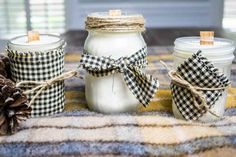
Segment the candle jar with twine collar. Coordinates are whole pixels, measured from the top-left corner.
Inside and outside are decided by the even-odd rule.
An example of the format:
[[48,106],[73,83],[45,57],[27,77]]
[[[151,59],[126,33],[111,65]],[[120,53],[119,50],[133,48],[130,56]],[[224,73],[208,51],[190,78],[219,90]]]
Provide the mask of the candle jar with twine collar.
[[[135,111],[140,104],[142,97],[138,98],[140,94],[136,89],[141,89],[135,85],[132,87],[132,81],[129,81],[128,71],[133,71],[133,67],[139,68],[143,69],[146,63],[146,44],[141,33],[145,30],[144,23],[145,21],[143,15],[129,14],[125,14],[118,10],[111,10],[107,12],[92,13],[87,16],[86,25],[86,29],[88,32],[88,36],[85,42],[84,51],[87,56],[84,56],[84,60],[82,63],[85,67],[87,63],[92,63],[87,66],[87,72],[85,78],[85,84],[86,98],[89,108],[96,111],[104,113],[111,113]],[[134,57],[136,55],[140,55],[144,55],[139,59]],[[148,95],[152,98],[154,92]],[[89,59],[88,55],[92,55]],[[139,60],[140,64],[138,65]],[[134,88],[134,90],[130,89]]]
[[[7,44],[7,52],[10,62],[12,78],[15,82],[19,83],[23,82],[28,82],[27,85],[24,83],[23,91],[30,91],[30,89],[34,89],[36,85],[45,83],[45,81],[49,84],[51,79],[57,77],[63,73],[64,69],[64,53],[65,41],[58,36],[54,35],[46,34],[41,34],[37,38],[37,40],[29,41],[29,36],[25,35],[23,36],[19,36],[10,40]],[[28,99],[32,108],[31,117],[48,116],[63,111],[64,107],[65,98],[64,91],[64,81],[59,81],[55,83],[45,86],[39,94],[38,91],[42,89],[32,91],[27,94]],[[29,82],[37,82],[35,83],[31,83]],[[35,38],[34,36],[31,37]]]

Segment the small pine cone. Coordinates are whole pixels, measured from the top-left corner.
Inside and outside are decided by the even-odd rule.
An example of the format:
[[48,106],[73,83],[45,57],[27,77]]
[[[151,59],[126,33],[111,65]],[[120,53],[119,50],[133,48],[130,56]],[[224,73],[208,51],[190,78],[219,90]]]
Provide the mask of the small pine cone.
[[0,75],[2,75],[6,78],[9,78],[10,80],[11,76],[10,67],[10,63],[9,58],[1,54],[0,55]]
[[31,107],[28,106],[27,99],[26,95],[22,93],[21,89],[15,87],[15,85],[11,80],[7,79],[1,75],[0,76],[0,135],[12,134],[16,132],[19,125],[22,120],[26,120],[29,116],[31,111]]

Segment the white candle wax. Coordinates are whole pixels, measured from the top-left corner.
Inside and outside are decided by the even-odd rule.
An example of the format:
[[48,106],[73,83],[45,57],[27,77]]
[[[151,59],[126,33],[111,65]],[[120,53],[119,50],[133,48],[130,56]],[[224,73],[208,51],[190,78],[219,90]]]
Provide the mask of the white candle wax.
[[28,42],[28,39],[26,35],[22,36],[20,36],[16,38],[10,40],[9,45],[11,49],[15,49],[19,51],[25,52],[30,51],[42,51],[51,50],[56,48],[60,46],[64,42],[59,36],[46,34],[42,34],[40,35],[40,39],[41,40],[35,41]]
[[[86,86],[86,99],[88,104],[91,109],[101,112],[106,113],[111,113],[132,111],[136,111],[140,103],[139,102],[128,88],[124,81],[123,74],[117,73],[108,76],[100,77],[96,77],[91,75],[87,73],[85,81]],[[90,53],[94,55],[101,56],[108,56],[114,59],[117,59],[125,56],[129,57],[130,56],[142,48],[146,45],[143,39],[141,34],[139,32],[121,33],[90,32],[86,40],[84,48]]]
[[[215,38],[214,41],[214,45],[200,45],[200,38],[198,37],[183,37],[175,40],[174,57],[174,67],[175,69],[188,58],[192,56],[192,54],[198,52],[196,51],[201,50],[204,57],[206,57],[215,67],[219,69],[219,72],[225,74],[229,79],[230,77],[230,73],[232,61],[233,61],[234,57],[233,53],[235,49],[234,42],[230,40],[219,38]],[[211,110],[218,114],[218,115],[222,116],[224,112],[224,107],[226,102],[227,96],[227,91],[225,91],[222,95],[215,103],[216,104],[212,106]],[[216,119],[216,117],[211,114],[209,112],[199,119],[201,121],[210,121]],[[174,115],[178,118],[183,119],[184,119],[173,102],[172,105]]]

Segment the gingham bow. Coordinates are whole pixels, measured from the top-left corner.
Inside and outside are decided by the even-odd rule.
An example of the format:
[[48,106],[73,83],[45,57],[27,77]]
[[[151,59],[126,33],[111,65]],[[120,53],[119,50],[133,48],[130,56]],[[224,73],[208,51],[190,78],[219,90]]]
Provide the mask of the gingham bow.
[[157,79],[152,77],[151,75],[147,75],[142,72],[141,69],[142,68],[146,67],[147,63],[146,57],[147,55],[146,47],[144,47],[134,54],[129,57],[122,57],[116,60],[109,57],[101,57],[89,54],[88,52],[84,51],[81,57],[80,64],[80,66],[86,70],[90,74],[94,76],[99,77],[110,75],[118,72],[119,73],[123,73],[124,79],[128,87],[133,94],[139,101],[141,103],[145,106],[148,105],[148,104],[154,95],[158,87],[159,87],[159,83]]
[[219,117],[217,114],[210,110],[215,104],[222,95],[224,91],[230,83],[228,79],[224,74],[220,73],[218,69],[204,57],[202,56],[201,51],[194,54],[183,63],[178,66],[175,75],[180,78],[180,82],[174,77],[172,75],[171,88],[172,94],[174,103],[175,103],[177,108],[182,116],[187,120],[197,120],[201,117],[206,113],[209,112],[215,116]]

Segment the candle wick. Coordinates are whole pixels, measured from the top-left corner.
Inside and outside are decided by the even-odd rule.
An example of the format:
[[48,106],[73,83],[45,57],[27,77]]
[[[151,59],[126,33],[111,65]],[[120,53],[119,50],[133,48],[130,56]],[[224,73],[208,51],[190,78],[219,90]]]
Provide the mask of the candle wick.
[[40,40],[40,36],[39,32],[35,31],[28,31],[28,43],[34,41],[39,41]]

